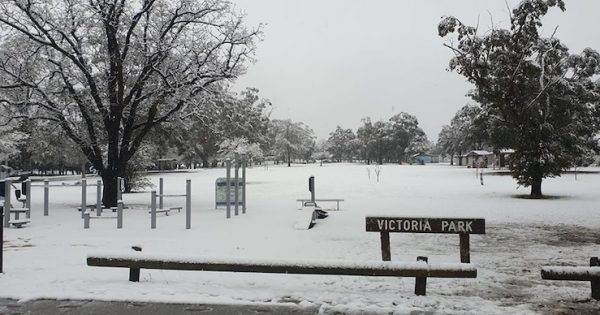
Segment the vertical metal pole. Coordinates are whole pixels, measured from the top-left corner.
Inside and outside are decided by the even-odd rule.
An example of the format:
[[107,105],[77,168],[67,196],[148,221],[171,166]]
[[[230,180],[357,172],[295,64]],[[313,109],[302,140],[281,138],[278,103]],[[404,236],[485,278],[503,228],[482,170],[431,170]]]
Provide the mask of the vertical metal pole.
[[101,180],[97,180],[96,185],[97,183],[96,189],[97,187],[96,196],[97,200],[96,201],[96,214],[97,216],[101,216],[102,212],[101,200],[102,188],[102,184]]
[[123,182],[124,179],[121,177],[117,177],[117,200],[122,200],[122,188],[124,183]]
[[191,180],[187,178],[186,183],[186,229],[191,229]]
[[235,204],[234,206],[234,210],[235,216],[239,216],[239,181],[239,164],[236,162],[234,166],[234,175],[235,185],[234,194],[235,192],[234,199]]
[[160,179],[159,177],[159,202],[158,207],[159,209],[163,209],[163,204],[164,184],[162,176]]
[[243,161],[242,164],[242,213],[246,214],[246,161]]
[[83,216],[84,222],[84,229],[89,229],[90,223],[90,214],[87,212],[85,212]]
[[27,219],[30,219],[31,213],[31,181],[32,180],[28,179],[25,184],[26,188],[25,195],[26,193],[26,203],[25,205],[27,209],[26,216]]
[[44,179],[44,207],[43,212],[44,210],[44,216],[48,216],[49,214],[49,181],[48,179]]
[[117,217],[117,229],[121,229],[123,225],[123,204],[122,200],[118,200]]
[[310,176],[312,177],[309,177],[309,190],[311,193],[311,201],[314,205],[315,201],[315,191],[314,176]]
[[154,191],[151,191],[151,229],[155,229],[156,227],[156,191],[152,190]]
[[231,204],[230,206],[231,199],[231,195],[230,197],[231,190],[230,183],[231,183],[230,179],[231,175],[231,162],[228,158],[226,161],[226,218],[231,218]]
[[86,210],[87,200],[86,202],[87,185],[87,181],[84,177],[84,179],[82,179],[82,186],[81,184],[82,190],[81,209],[81,217],[83,218]]
[[11,202],[10,204],[11,198],[11,187],[12,183],[11,180],[5,180],[5,191],[4,212],[4,227],[8,228],[9,226],[10,216]]

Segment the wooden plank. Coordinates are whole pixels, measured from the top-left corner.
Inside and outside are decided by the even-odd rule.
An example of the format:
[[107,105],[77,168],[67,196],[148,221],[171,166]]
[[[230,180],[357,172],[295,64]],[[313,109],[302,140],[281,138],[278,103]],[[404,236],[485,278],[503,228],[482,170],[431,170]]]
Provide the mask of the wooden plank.
[[389,232],[412,233],[433,233],[456,234],[485,234],[485,219],[471,218],[438,218],[416,217],[366,217],[366,232]]
[[175,270],[188,270],[234,272],[273,273],[304,274],[327,275],[368,276],[395,277],[424,277],[447,278],[477,278],[477,270],[474,268],[468,268],[462,264],[456,264],[463,266],[438,268],[432,268],[430,265],[423,263],[422,267],[402,268],[379,268],[366,266],[348,267],[334,267],[330,265],[320,265],[316,264],[298,265],[273,264],[273,265],[224,262],[212,261],[202,262],[196,261],[192,262],[186,261],[168,261],[141,257],[138,259],[120,259],[113,257],[88,256],[87,261],[88,266],[133,268],[146,269]]
[[582,281],[592,281],[593,278],[600,277],[600,267],[577,267],[555,266],[542,267],[541,273],[542,279],[547,280],[559,280]]

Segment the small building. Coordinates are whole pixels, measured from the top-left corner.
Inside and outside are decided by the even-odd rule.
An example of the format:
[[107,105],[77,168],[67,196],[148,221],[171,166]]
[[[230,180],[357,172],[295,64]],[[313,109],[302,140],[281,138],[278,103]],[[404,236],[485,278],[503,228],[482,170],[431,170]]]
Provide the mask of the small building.
[[439,157],[435,155],[433,155],[426,153],[418,153],[411,156],[411,163],[423,164],[430,163],[438,163],[439,161]]
[[178,163],[177,159],[171,158],[163,158],[157,160],[157,169],[160,170],[172,170],[178,168]]
[[489,166],[493,166],[494,154],[491,152],[484,150],[473,150],[462,156],[465,158],[467,168],[468,167],[481,167],[486,168]]
[[495,165],[493,165],[497,168],[501,168],[505,167],[509,164],[509,160],[511,156],[515,151],[512,149],[503,149],[498,152],[495,156]]

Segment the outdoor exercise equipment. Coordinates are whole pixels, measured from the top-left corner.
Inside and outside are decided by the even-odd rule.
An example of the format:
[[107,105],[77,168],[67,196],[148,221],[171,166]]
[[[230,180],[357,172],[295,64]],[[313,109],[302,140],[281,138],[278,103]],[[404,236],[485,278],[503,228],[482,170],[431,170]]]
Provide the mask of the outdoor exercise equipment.
[[[19,228],[28,223],[30,223],[30,208],[25,206],[30,204],[29,196],[27,194],[23,207],[12,207],[11,196],[12,180],[6,178],[2,183],[4,187],[4,194],[3,217],[3,227],[8,228],[12,225]],[[25,183],[26,190],[30,190],[30,182],[28,179]],[[20,216],[21,212],[26,214],[26,219],[21,219]],[[14,212],[15,218],[11,220],[11,216]],[[20,195],[16,198],[20,197]]]
[[[228,158],[225,162],[226,168],[226,178],[217,178],[215,185],[215,208],[222,206],[226,206],[226,218],[231,218],[231,206],[233,203],[234,209],[234,214],[239,216],[239,207],[241,206],[242,213],[246,214],[246,161],[233,161],[234,173],[234,177],[232,180],[231,176],[232,160]],[[241,178],[240,175],[240,167],[241,169]]]
[[117,212],[117,216],[99,216],[101,215],[95,216],[96,217],[91,216],[89,211],[82,211],[84,214],[84,229],[89,229],[90,225],[90,220],[93,219],[116,219],[117,225],[117,229],[121,229],[123,225],[123,204],[122,200],[118,200],[118,206],[114,208]]
[[[186,201],[185,209],[186,211],[186,229],[191,229],[191,180],[189,179],[186,180],[186,194],[163,194],[163,180],[161,177],[159,180],[159,194],[157,194],[155,190],[151,191],[151,206],[150,210],[151,218],[151,229],[156,229],[156,217],[157,213],[165,213],[166,216],[172,210],[180,210],[182,207],[164,208],[163,205],[163,198],[170,197],[185,197]],[[159,206],[157,210],[157,197],[159,200]]]
[[298,219],[294,227],[297,229],[311,229],[316,223],[318,219],[323,219],[328,217],[328,213],[320,208],[317,204],[315,200],[315,180],[314,176],[309,176],[309,190],[311,194],[311,200],[303,202]]

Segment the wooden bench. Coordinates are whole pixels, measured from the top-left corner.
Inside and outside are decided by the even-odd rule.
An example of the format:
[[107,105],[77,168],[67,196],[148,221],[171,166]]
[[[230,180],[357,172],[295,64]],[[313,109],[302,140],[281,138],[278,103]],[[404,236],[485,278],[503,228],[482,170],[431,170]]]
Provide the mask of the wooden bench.
[[588,267],[555,266],[546,266],[541,269],[541,277],[545,280],[556,280],[579,281],[589,281],[591,284],[591,295],[593,299],[600,300],[600,262],[597,256],[590,259],[590,266]]
[[[164,213],[166,217],[167,216],[169,215],[170,211],[175,210],[177,210],[179,212],[181,211],[182,207],[169,207],[171,208],[156,209],[155,213]],[[152,210],[151,210],[147,212],[150,213],[152,213]]]
[[412,263],[388,262],[374,261],[368,262],[330,261],[299,261],[234,259],[191,257],[160,257],[156,255],[146,255],[136,252],[122,254],[90,254],[87,258],[87,266],[129,268],[130,271],[129,281],[138,282],[140,269],[183,270],[265,273],[301,274],[322,275],[397,277],[416,277],[415,294],[420,295],[425,295],[426,285],[426,278],[477,278],[477,269],[471,264],[448,263],[430,264],[425,261],[419,261]]
[[[26,213],[25,214],[29,213],[30,209],[28,208],[12,208],[11,206],[10,211],[10,213],[14,213],[15,215],[15,221],[19,221],[21,212],[22,213]],[[28,223],[30,222],[25,222]]]
[[[339,210],[339,203],[344,201],[344,199],[334,198],[327,198],[325,199],[315,199],[315,202],[336,202],[336,210],[340,211]],[[310,199],[296,199],[296,201],[301,202],[301,206],[304,205],[305,202],[309,202],[313,200]]]
[[24,225],[30,223],[30,220],[28,219],[16,219],[14,220],[10,220],[9,223],[10,224],[16,227],[16,228],[20,228]]

